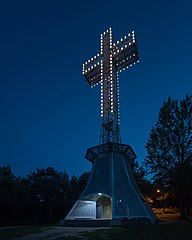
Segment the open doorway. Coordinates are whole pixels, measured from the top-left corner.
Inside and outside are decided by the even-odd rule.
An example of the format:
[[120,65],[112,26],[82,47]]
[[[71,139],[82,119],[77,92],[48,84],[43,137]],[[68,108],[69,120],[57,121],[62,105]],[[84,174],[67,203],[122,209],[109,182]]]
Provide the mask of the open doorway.
[[96,218],[99,219],[111,219],[112,217],[112,212],[111,199],[107,196],[102,196],[98,198],[96,202]]

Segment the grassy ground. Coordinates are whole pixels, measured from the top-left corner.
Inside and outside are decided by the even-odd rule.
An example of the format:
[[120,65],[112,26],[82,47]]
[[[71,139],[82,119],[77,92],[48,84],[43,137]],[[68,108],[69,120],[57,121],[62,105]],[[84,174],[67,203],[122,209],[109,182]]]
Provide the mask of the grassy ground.
[[34,226],[17,227],[2,229],[4,230],[0,230],[0,240],[9,240],[15,237],[21,237],[26,235],[38,233],[43,231],[49,228],[51,226],[40,225],[36,225]]
[[[81,235],[75,236],[62,237],[56,236],[52,236],[51,240],[79,240],[83,239],[88,240],[192,240],[192,221],[186,221],[178,220],[178,215],[164,215],[160,217],[160,223],[151,225],[152,224],[138,225],[129,225],[125,227],[118,227],[106,229],[102,229],[96,230],[92,232],[83,232],[79,234]],[[15,237],[20,237],[25,235],[34,234],[42,231],[46,229],[50,229],[54,226],[46,226],[43,225],[39,226],[35,226],[14,228],[8,229],[0,230],[0,240],[10,240]],[[35,234],[33,239],[36,240]],[[61,226],[61,231],[63,229]]]
[[114,240],[167,240],[185,240],[183,239],[191,240],[192,238],[192,224],[190,223],[185,223],[183,224],[165,224],[159,225],[161,224],[149,225],[132,225],[125,227],[114,228],[107,230],[101,230],[94,232],[89,232],[83,233],[84,238],[88,240],[98,240],[102,239],[109,240],[107,239]]

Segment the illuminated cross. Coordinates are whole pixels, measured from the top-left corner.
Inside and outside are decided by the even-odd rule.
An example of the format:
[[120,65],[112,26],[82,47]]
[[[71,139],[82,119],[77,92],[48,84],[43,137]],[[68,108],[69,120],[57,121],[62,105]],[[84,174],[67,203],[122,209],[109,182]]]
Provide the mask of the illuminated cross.
[[119,88],[118,73],[127,68],[138,62],[138,53],[136,41],[134,31],[123,38],[119,41],[113,43],[111,27],[109,30],[105,31],[101,36],[101,49],[100,54],[98,54],[83,64],[83,74],[91,87],[101,84],[101,107],[102,127],[101,140],[102,144],[112,142],[120,143],[121,141],[119,123]]

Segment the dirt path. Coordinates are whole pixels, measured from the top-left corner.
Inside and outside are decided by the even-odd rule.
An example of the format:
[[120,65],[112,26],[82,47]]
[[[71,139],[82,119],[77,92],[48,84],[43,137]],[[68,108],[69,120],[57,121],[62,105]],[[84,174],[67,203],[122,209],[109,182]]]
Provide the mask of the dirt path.
[[39,233],[28,235],[21,237],[12,238],[11,240],[54,240],[58,239],[62,237],[71,236],[75,236],[81,238],[79,239],[84,239],[81,235],[80,237],[80,233],[87,231],[88,232],[94,231],[100,229],[110,229],[108,228],[103,227],[98,228],[94,227],[95,228],[87,227],[74,227],[76,228],[70,227],[59,227],[55,226],[57,227],[52,227]]

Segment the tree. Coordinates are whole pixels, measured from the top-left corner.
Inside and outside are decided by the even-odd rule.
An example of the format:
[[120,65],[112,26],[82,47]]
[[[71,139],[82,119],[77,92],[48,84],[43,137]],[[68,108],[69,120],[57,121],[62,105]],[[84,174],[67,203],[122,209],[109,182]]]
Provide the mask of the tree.
[[89,172],[85,172],[83,173],[82,173],[78,179],[78,183],[80,188],[80,194],[81,194],[85,187],[87,183],[90,173]]
[[57,216],[66,211],[64,208],[68,200],[69,182],[69,178],[67,172],[61,173],[51,167],[49,167],[45,169],[37,169],[37,171],[29,174],[26,179],[26,187],[30,195],[31,208],[33,211],[32,216],[35,212],[35,217],[38,222],[52,222],[58,219],[58,217],[64,217],[62,216]]
[[84,172],[84,173],[79,176],[81,177],[77,177],[74,175],[72,176],[69,182],[70,187],[69,194],[69,201],[71,202],[72,206],[76,201],[84,189],[86,185],[89,175],[89,173],[88,172]]
[[23,211],[23,203],[25,196],[25,190],[23,186],[19,177],[15,177],[12,172],[11,168],[8,164],[8,166],[0,168],[0,213],[1,211],[0,218],[0,224],[3,225],[9,225],[22,224],[24,218]]
[[164,187],[172,187],[178,200],[179,200],[181,215],[182,218],[186,218],[188,212],[190,207],[189,200],[191,196],[192,172],[192,96],[187,95],[182,101],[174,100],[169,97],[167,101],[163,103],[162,107],[160,109],[159,116],[156,125],[152,129],[148,140],[146,146],[147,151],[147,155],[144,161],[144,165],[149,173],[153,173],[154,179],[160,179]]
[[154,187],[150,180],[149,181],[146,177],[146,173],[143,167],[144,166],[139,166],[138,162],[135,160],[129,162],[135,179],[139,189],[142,195],[146,200],[148,202],[151,204],[153,202],[154,196]]

